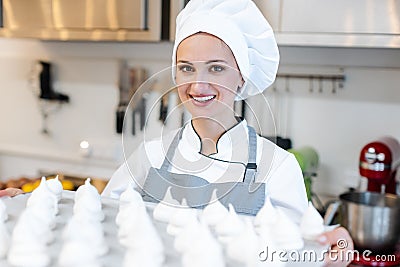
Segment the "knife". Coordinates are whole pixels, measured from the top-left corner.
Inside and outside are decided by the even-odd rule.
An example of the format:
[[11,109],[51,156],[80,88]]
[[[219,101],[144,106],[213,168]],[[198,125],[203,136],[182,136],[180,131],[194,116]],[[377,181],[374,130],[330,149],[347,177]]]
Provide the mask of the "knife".
[[128,67],[126,61],[120,61],[119,66],[119,79],[118,83],[119,97],[119,103],[116,112],[116,132],[120,134],[122,133],[123,129],[123,122],[128,103],[129,103],[129,93],[130,87],[129,76]]

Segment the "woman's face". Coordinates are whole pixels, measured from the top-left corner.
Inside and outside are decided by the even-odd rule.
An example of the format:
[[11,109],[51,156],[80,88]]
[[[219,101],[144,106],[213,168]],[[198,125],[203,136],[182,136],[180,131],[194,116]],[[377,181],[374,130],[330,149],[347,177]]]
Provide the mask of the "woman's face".
[[243,86],[243,80],[238,68],[236,61],[229,47],[220,39],[212,35],[204,33],[199,33],[191,36],[182,41],[177,49],[176,81],[178,85],[178,93],[181,100],[194,118],[205,117],[217,120],[223,119],[234,114],[233,110],[234,100],[239,87]]

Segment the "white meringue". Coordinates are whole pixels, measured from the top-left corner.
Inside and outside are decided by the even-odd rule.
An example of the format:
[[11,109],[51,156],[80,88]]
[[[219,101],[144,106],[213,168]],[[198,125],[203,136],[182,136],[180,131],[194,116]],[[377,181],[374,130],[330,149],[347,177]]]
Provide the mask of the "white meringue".
[[33,191],[27,201],[26,207],[28,207],[36,205],[43,205],[45,202],[49,208],[50,206],[52,213],[53,211],[54,215],[58,213],[58,200],[55,194],[53,194],[50,190],[47,185],[46,177],[42,177],[39,186],[34,190]]
[[229,204],[229,213],[222,221],[217,224],[215,230],[218,236],[218,238],[221,242],[225,243],[229,242],[231,238],[238,234],[243,230],[244,226],[244,224],[235,211],[233,205]]
[[98,256],[89,244],[81,242],[74,241],[72,242],[67,242],[62,245],[61,251],[59,256],[58,263],[60,267],[70,267],[74,266],[81,267],[90,267],[101,266],[99,261]]
[[25,209],[25,211],[29,213],[32,217],[32,219],[35,219],[46,227],[50,229],[54,229],[56,225],[56,216],[52,210],[53,206],[51,202],[46,202],[41,205],[30,206]]
[[153,253],[157,253],[164,254],[164,247],[160,237],[152,222],[150,218],[145,211],[135,215],[135,223],[130,223],[124,224],[125,229],[120,228],[118,234],[120,239],[119,240],[121,244],[129,249],[135,249],[146,248]]
[[91,246],[95,254],[99,256],[105,255],[108,251],[108,247],[105,239],[103,227],[101,223],[94,221],[90,221],[79,217],[73,216],[68,222],[62,233],[63,240],[66,242],[81,242],[85,243],[89,246]]
[[143,226],[145,227],[141,227],[142,233],[143,234],[135,236],[136,235],[132,234],[128,235],[120,239],[119,240],[120,244],[126,248],[130,250],[136,250],[140,249],[145,248],[150,252],[156,254],[164,254],[164,246],[161,240],[161,239],[156,231],[149,231],[145,229],[150,229],[150,226]]
[[275,246],[274,239],[273,239],[274,237],[272,233],[271,232],[273,229],[273,225],[269,226],[264,226],[256,228],[254,228],[256,232],[260,238],[262,243],[266,246],[271,246],[269,245]]
[[118,227],[125,223],[132,220],[132,218],[136,217],[139,212],[145,212],[145,206],[140,203],[130,202],[132,203],[121,205],[119,206],[119,210],[116,216],[115,221]]
[[223,250],[221,246],[214,237],[211,233],[207,225],[203,222],[194,222],[191,224],[186,226],[182,232],[177,236],[175,240],[174,245],[182,254],[182,266],[225,266],[225,261],[223,255]]
[[193,221],[184,227],[176,236],[174,240],[174,246],[175,250],[183,254],[185,250],[190,249],[191,244],[196,240],[200,238],[202,234],[199,230],[201,226],[199,221]]
[[222,205],[220,201],[217,199],[216,190],[214,190],[211,199],[209,203],[204,209],[202,214],[202,218],[206,224],[211,225],[209,226],[214,226],[216,225],[223,220],[225,216],[227,216],[229,212],[224,205]]
[[120,196],[120,205],[126,204],[129,203],[144,203],[142,197],[139,192],[134,189],[135,186],[134,183],[130,183],[125,190]]
[[58,174],[56,177],[52,179],[48,179],[47,182],[48,187],[51,192],[57,197],[58,201],[62,198],[62,194],[63,188],[62,184],[59,180]]
[[281,209],[277,209],[277,218],[276,222],[271,225],[271,229],[270,233],[278,249],[289,250],[297,250],[303,248],[304,244],[301,234],[299,226],[289,219],[285,213]]
[[141,266],[152,267],[162,267],[164,262],[165,258],[163,254],[155,254],[151,251],[150,251],[143,249],[137,249],[133,250],[126,250],[123,262],[123,267]]
[[257,227],[261,227],[275,222],[278,216],[276,210],[273,206],[269,197],[267,197],[263,206],[256,215],[254,221],[254,226]]
[[85,216],[94,220],[100,221],[104,221],[105,216],[102,210],[102,206],[101,199],[102,198],[94,196],[91,194],[82,194],[79,198],[75,198],[75,202],[74,204],[73,211],[74,215]]
[[85,181],[85,182],[83,185],[79,186],[75,193],[75,201],[79,201],[80,198],[84,195],[89,195],[93,197],[94,198],[101,199],[100,195],[98,191],[91,183],[91,179],[89,178],[88,177]]
[[253,266],[257,266],[259,262],[259,244],[260,240],[253,228],[252,222],[247,217],[245,221],[245,226],[244,230],[233,238],[227,245],[227,249],[226,249],[228,257],[236,261],[244,264],[249,267]]
[[54,234],[49,226],[42,220],[47,220],[47,218],[39,218],[35,215],[33,210],[29,208],[30,209],[25,209],[19,217],[17,222],[13,229],[12,236],[12,244],[27,243],[31,242],[33,243],[50,244],[54,239]]
[[201,238],[194,240],[188,248],[183,252],[182,261],[182,266],[185,267],[209,266],[218,267],[225,267],[225,262],[223,254],[223,250],[221,246],[211,234],[207,226],[202,224],[198,230],[200,233]]
[[[287,259],[281,257],[281,256],[278,252],[283,250],[277,246],[273,232],[275,228],[274,228],[279,218],[277,209],[273,207],[272,203],[265,203],[264,208],[265,215],[267,214],[271,215],[260,221],[259,226],[254,228],[259,237],[260,243],[259,251],[258,256],[258,262],[253,265],[256,266],[282,267],[287,266]],[[265,217],[262,215],[260,219]]]
[[129,206],[123,210],[124,214],[119,216],[118,219],[118,236],[121,244],[122,243],[123,243],[125,239],[129,238],[131,236],[135,236],[137,232],[140,238],[140,236],[144,233],[141,233],[141,228],[144,228],[143,224],[147,222],[147,218],[143,218],[143,217],[148,216],[145,210],[143,209],[136,209],[136,206],[133,206],[133,209],[129,209]]
[[37,207],[43,210],[43,213],[47,214],[48,216],[53,218],[57,215],[59,211],[58,202],[54,195],[48,194],[40,194],[32,196],[28,199],[28,200],[26,208],[35,208]]
[[5,258],[9,249],[11,240],[10,235],[5,224],[2,222],[0,222],[0,259],[1,259]]
[[39,216],[33,212],[40,209],[40,206],[35,205],[27,208],[21,213],[15,226],[14,227],[11,238],[11,243],[8,254],[8,261],[11,265],[20,266],[26,266],[39,267],[48,266],[50,262],[50,257],[47,250],[46,245],[54,240],[54,236],[47,222],[50,219]]
[[159,202],[156,206],[153,211],[153,218],[157,220],[162,222],[169,223],[170,220],[175,211],[176,211],[176,207],[180,205],[178,201],[173,199],[171,194],[171,190],[170,186],[167,190],[165,195],[162,201]]
[[7,208],[3,201],[3,200],[0,199],[0,223],[5,222],[8,218]]
[[172,235],[175,235],[181,231],[184,226],[195,221],[197,221],[197,210],[193,208],[190,208],[187,204],[186,199],[183,199],[182,202],[181,206],[177,207],[171,217],[167,228],[167,232]]
[[318,236],[324,232],[324,221],[322,217],[318,211],[315,208],[311,202],[310,201],[307,209],[303,215],[301,221],[300,225],[301,233],[303,238],[309,240],[315,240]]
[[216,249],[216,247],[213,251],[212,248],[210,248],[202,247],[203,251],[203,255],[197,255],[193,252],[185,253],[182,258],[182,266],[185,267],[202,267],[207,266],[220,267],[224,267],[226,266],[223,254],[222,248],[220,249]]
[[40,267],[44,267],[49,266],[51,260],[50,256],[45,247],[41,246],[36,243],[29,244],[12,244],[7,257],[8,263],[14,266],[19,266]]
[[169,235],[174,236],[178,235],[182,230],[182,227],[177,226],[170,224],[168,224],[166,230],[166,231]]

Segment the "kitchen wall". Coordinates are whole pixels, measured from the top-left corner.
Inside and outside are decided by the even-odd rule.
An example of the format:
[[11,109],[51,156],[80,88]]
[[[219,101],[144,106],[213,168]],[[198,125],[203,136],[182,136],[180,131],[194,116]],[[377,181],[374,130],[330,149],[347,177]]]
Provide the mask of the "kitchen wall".
[[[0,179],[23,176],[34,176],[44,172],[60,172],[108,179],[123,159],[121,136],[115,133],[115,111],[118,101],[117,83],[118,79],[118,59],[126,59],[130,66],[144,66],[151,75],[169,66],[172,45],[168,43],[84,43],[42,42],[34,40],[14,39],[0,39],[0,124]],[[333,93],[331,81],[324,82],[321,93],[317,81],[313,81],[311,89],[309,80],[293,79],[278,79],[275,89],[271,88],[266,95],[275,117],[277,129],[271,130],[274,123],[264,122],[264,131],[290,137],[294,146],[312,145],[319,152],[321,165],[314,184],[315,190],[322,195],[335,194],[358,184],[358,156],[363,145],[382,135],[391,135],[400,140],[400,125],[397,118],[400,113],[400,50],[378,49],[281,47],[281,63],[280,72],[291,73],[343,73],[346,78],[343,88]],[[34,75],[35,63],[39,59],[52,61],[54,68],[54,87],[57,91],[70,95],[71,103],[59,105],[39,102],[37,96],[38,85]],[[88,140],[93,148],[91,157],[85,157],[79,147],[81,140]],[[48,134],[43,134],[41,108],[49,111],[47,122]],[[139,141],[134,139],[133,146]]]

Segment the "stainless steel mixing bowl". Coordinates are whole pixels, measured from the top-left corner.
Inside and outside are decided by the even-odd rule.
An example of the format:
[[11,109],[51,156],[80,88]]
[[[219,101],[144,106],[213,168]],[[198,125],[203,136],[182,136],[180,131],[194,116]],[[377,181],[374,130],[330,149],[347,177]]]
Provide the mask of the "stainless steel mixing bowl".
[[389,252],[393,251],[400,240],[400,197],[389,194],[382,194],[371,192],[351,192],[340,195],[341,205],[341,223],[349,232],[353,239],[356,248],[363,250],[368,249],[375,253],[385,252]]

